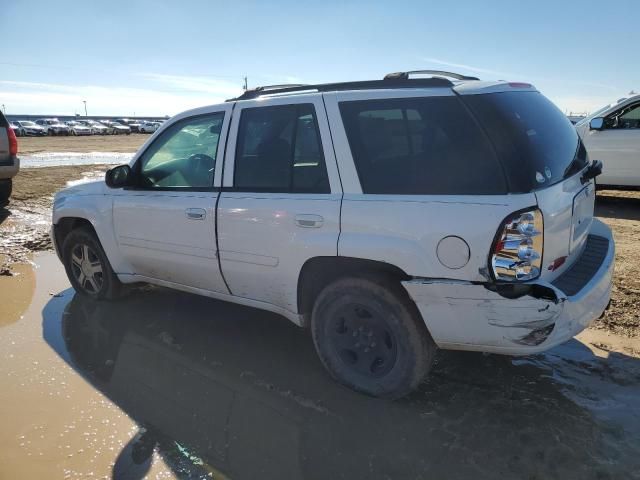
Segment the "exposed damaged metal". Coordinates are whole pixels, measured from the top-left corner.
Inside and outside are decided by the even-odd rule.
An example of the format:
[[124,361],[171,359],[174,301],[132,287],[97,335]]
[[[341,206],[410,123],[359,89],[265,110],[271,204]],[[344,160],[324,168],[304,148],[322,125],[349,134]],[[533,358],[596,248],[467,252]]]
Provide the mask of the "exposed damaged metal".
[[546,340],[555,328],[555,321],[554,323],[544,327],[537,329],[533,330],[525,336],[518,340],[514,342],[524,345],[536,346],[539,345]]
[[420,309],[424,320],[435,341],[445,345],[458,344],[467,344],[471,341],[480,345],[502,347],[519,345],[536,346],[542,344],[554,330],[556,322],[563,310],[566,297],[558,290],[547,284],[522,284],[518,285],[463,281],[450,279],[414,279],[403,284]]

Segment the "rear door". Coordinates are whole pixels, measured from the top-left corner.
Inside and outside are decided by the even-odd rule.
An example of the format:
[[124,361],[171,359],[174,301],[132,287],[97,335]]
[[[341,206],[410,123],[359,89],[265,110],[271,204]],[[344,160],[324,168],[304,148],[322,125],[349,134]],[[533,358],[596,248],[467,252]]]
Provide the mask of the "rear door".
[[303,264],[314,256],[336,256],[339,228],[341,189],[322,98],[316,94],[238,102],[235,107],[225,162],[224,181],[218,209],[218,233],[222,271],[232,294],[272,304],[293,312],[297,311],[297,279]]
[[232,105],[224,105],[217,110],[190,116],[176,121],[155,138],[137,160],[133,168],[138,180],[137,186],[119,191],[114,195],[113,212],[114,228],[121,253],[131,266],[136,275],[215,292],[228,293],[218,266],[215,230],[215,207],[219,191],[214,185],[214,177],[220,180],[220,174],[216,175],[216,165],[221,164],[222,153]]

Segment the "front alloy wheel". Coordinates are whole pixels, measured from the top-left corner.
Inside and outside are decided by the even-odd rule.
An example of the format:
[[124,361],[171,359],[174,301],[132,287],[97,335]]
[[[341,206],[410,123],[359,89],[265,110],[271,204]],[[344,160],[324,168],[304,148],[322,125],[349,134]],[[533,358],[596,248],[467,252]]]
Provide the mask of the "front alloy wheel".
[[77,244],[71,251],[71,266],[74,277],[80,286],[89,293],[96,294],[102,289],[103,283],[103,267],[100,259],[96,253],[86,244]]
[[114,272],[104,251],[95,233],[89,227],[81,227],[72,230],[65,238],[62,245],[62,256],[66,272],[70,282],[76,291],[81,295],[97,300],[117,298],[121,293],[121,284],[117,276]]

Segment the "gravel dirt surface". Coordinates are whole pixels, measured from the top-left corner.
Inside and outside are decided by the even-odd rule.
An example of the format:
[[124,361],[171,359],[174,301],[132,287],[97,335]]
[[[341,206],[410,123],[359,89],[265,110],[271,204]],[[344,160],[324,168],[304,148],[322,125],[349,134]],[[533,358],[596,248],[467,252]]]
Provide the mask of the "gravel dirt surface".
[[611,302],[603,317],[599,319],[593,324],[592,328],[607,330],[629,337],[637,338],[640,334],[640,191],[627,191],[603,190],[598,192],[596,203],[596,215],[612,228],[616,244],[616,259],[614,281]]

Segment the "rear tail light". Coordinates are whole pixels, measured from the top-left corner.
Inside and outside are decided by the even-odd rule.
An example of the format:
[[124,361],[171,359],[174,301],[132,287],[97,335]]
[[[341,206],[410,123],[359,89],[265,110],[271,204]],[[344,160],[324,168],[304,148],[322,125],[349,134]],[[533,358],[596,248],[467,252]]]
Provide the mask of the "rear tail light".
[[10,156],[17,156],[18,150],[18,144],[17,139],[15,133],[12,128],[8,126],[6,129],[8,133],[9,146],[9,150]]
[[536,279],[540,274],[543,250],[543,220],[542,213],[537,208],[515,213],[507,218],[500,227],[491,253],[490,264],[495,280],[515,282]]

